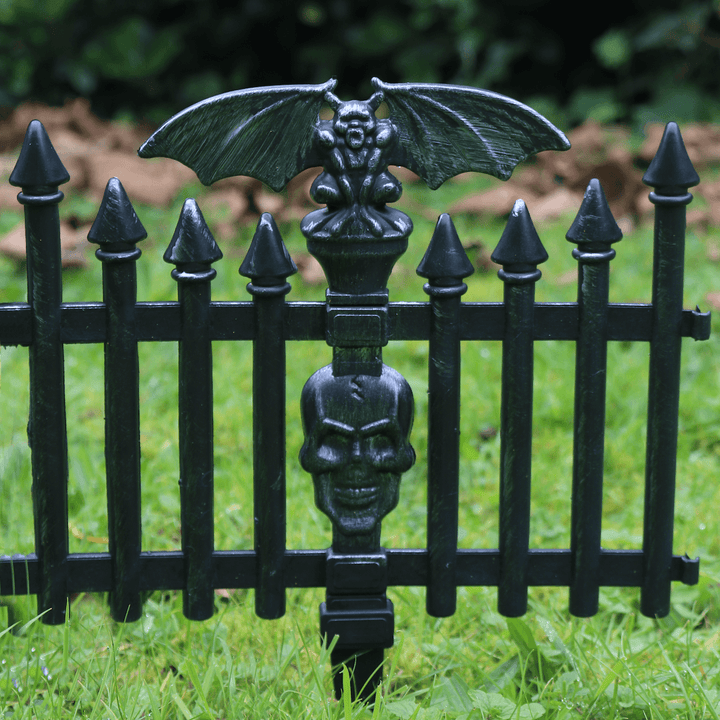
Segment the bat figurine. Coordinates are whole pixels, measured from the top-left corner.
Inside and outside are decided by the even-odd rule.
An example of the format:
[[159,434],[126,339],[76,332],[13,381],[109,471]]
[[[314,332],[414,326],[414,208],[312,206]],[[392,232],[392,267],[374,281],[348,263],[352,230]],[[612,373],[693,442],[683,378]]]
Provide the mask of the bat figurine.
[[[459,173],[474,171],[508,179],[518,163],[542,150],[566,150],[570,145],[563,133],[531,108],[499,94],[473,88],[438,84],[389,84],[373,78],[374,94],[366,101],[341,101],[333,92],[337,83],[334,79],[320,85],[264,87],[226,93],[195,104],[168,120],[139,148],[140,157],[171,157],[190,167],[206,186],[227,176],[246,175],[261,180],[278,192],[296,175],[308,167],[324,167],[311,189],[312,198],[327,207],[309,214],[301,224],[305,236],[318,238],[407,236],[412,226],[408,217],[385,204],[396,201],[401,195],[401,183],[388,172],[388,165],[402,165],[419,174],[432,190]],[[333,120],[320,120],[319,111],[325,103],[335,112]],[[388,118],[377,119],[375,113],[383,101],[388,109]]]

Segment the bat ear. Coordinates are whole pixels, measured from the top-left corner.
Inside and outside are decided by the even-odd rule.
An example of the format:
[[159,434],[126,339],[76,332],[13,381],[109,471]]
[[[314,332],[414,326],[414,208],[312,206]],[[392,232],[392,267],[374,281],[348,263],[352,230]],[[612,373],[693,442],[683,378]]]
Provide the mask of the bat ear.
[[373,94],[367,102],[368,106],[374,111],[376,111],[384,100],[384,94],[381,90]]
[[336,112],[342,103],[342,102],[335,94],[328,90],[325,94],[325,100],[330,106]]

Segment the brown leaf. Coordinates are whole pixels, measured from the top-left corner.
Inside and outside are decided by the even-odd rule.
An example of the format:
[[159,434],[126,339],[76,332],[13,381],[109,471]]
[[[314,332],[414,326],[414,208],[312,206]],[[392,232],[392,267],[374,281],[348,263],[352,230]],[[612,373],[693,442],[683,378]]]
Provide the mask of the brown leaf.
[[319,262],[312,255],[306,254],[299,254],[292,257],[297,267],[299,274],[306,283],[312,285],[322,285],[327,283],[326,278],[323,270]]
[[238,222],[248,210],[249,202],[246,194],[236,187],[226,186],[220,189],[211,191],[202,201],[202,210],[208,214],[212,214],[217,217],[219,221],[232,222]]
[[286,206],[286,201],[282,196],[268,191],[262,188],[252,194],[252,200],[257,210],[261,213],[269,213],[273,215],[276,220],[283,220],[280,216]]
[[[76,227],[68,221],[60,221],[60,232],[61,260],[63,268],[74,267],[86,267],[88,263],[87,255],[91,248],[87,240],[90,225]],[[22,222],[0,239],[0,253],[17,261],[24,261],[26,257],[26,251],[25,228]]]
[[705,299],[708,304],[712,309],[716,310],[720,310],[720,291],[713,291],[715,292],[710,292],[705,295]]
[[458,214],[465,213],[479,215],[488,215],[503,216],[509,214],[517,200],[521,197],[528,204],[535,202],[537,197],[532,191],[528,191],[516,183],[498,185],[485,192],[470,195],[458,201],[451,206],[448,212],[452,214]]
[[118,177],[131,200],[151,205],[168,206],[183,187],[196,177],[193,171],[178,162],[163,158],[148,160],[120,151],[106,151],[96,153],[87,157],[90,191],[97,197],[102,197],[108,180],[112,177]]
[[582,201],[582,195],[562,187],[557,189],[552,193],[535,201],[532,205],[528,205],[529,212],[534,222],[539,223],[556,219],[565,214],[576,213]]
[[18,209],[20,206],[17,200],[19,189],[2,182],[0,185],[0,209],[4,208],[13,209]]

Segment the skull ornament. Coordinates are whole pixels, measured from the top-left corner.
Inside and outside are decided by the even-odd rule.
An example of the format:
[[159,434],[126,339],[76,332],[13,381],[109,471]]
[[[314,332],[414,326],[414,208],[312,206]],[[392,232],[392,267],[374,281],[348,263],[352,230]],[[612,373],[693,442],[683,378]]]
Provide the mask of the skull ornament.
[[381,376],[352,375],[334,376],[329,365],[315,372],[303,389],[301,404],[305,441],[300,453],[301,466],[313,476],[316,504],[332,521],[334,529],[333,546],[346,545],[368,549],[372,546],[379,546],[380,520],[398,504],[400,476],[414,464],[415,454],[408,439],[412,425],[414,407],[412,392],[408,382],[395,370],[383,364]]

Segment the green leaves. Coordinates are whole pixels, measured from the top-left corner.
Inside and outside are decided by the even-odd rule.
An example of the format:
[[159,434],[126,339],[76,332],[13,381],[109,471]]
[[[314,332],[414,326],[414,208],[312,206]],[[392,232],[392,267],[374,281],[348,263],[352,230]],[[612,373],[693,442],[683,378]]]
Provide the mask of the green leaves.
[[77,0],[0,0],[0,24],[11,24],[31,21],[41,16],[48,22],[53,22],[63,18]]
[[481,711],[483,718],[502,720],[509,720],[514,717],[520,720],[535,720],[545,715],[545,710],[541,704],[535,702],[523,704],[519,706],[497,693],[487,693],[480,690],[469,691],[473,701],[473,706]]
[[334,75],[341,78],[348,95],[361,96],[369,90],[370,66],[382,68],[386,81],[447,82],[491,89],[528,101],[537,88],[543,93],[542,101],[562,110],[570,122],[585,120],[584,111],[599,120],[636,119],[668,120],[668,95],[700,96],[706,102],[677,103],[682,119],[695,112],[698,119],[712,119],[720,110],[713,93],[718,56],[718,34],[713,25],[711,4],[694,0],[682,0],[669,9],[650,5],[633,14],[609,14],[604,24],[576,23],[571,34],[563,32],[568,12],[535,2],[522,2],[519,16],[498,3],[457,0],[391,0],[369,11],[350,0],[310,0],[288,10],[283,3],[258,3],[247,0],[217,8],[201,0],[140,2],[133,0],[0,0],[0,104],[12,105],[30,97],[59,104],[72,93],[88,97],[109,116],[128,109],[147,117],[162,108],[157,120],[201,99],[245,86],[317,82]]
[[470,688],[467,683],[458,676],[453,675],[442,680],[434,689],[428,707],[408,715],[411,706],[404,700],[388,704],[388,711],[404,719],[409,718],[419,718],[442,717],[469,720],[536,720],[545,714],[545,708],[539,702],[526,702],[511,700],[499,693]]
[[631,39],[627,31],[620,29],[611,29],[595,41],[593,45],[593,50],[600,63],[605,67],[612,70],[619,68],[627,64],[632,55],[632,48]]
[[518,618],[506,618],[509,634],[518,648],[522,673],[526,679],[532,678],[542,682],[556,673],[559,667],[559,662],[550,659],[541,652],[528,625],[522,620]]
[[156,29],[141,16],[130,16],[117,25],[98,33],[96,38],[86,45],[82,57],[87,67],[110,79],[133,79],[156,75],[165,69],[181,49],[181,40],[178,29],[171,27]]

